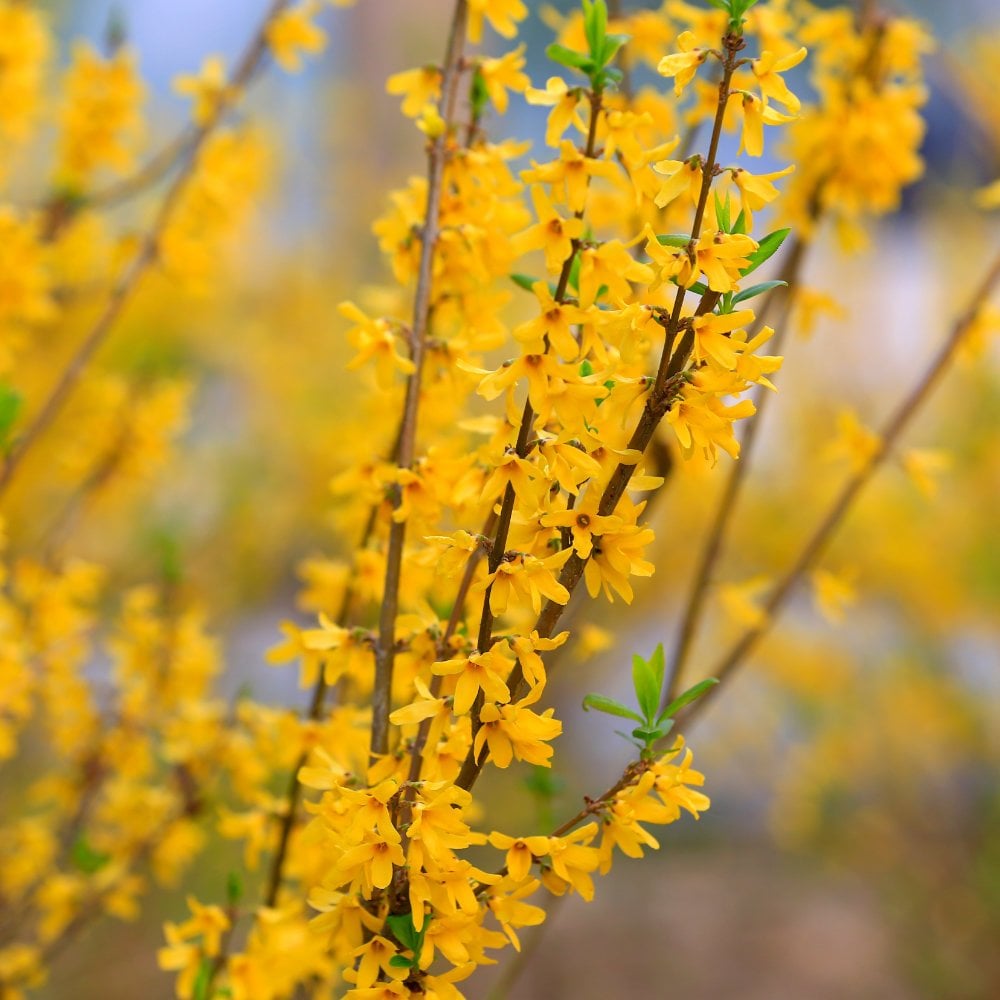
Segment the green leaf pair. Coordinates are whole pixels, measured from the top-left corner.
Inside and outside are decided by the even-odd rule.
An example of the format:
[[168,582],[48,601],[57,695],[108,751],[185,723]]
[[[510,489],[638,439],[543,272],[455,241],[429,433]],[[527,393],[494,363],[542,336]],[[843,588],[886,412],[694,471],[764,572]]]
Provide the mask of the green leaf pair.
[[622,72],[610,65],[621,47],[629,40],[629,36],[622,34],[607,34],[608,11],[605,0],[581,0],[584,18],[584,30],[589,52],[584,54],[557,43],[550,44],[545,51],[551,60],[589,76],[593,91],[598,92],[604,90],[609,83],[616,84],[622,79]]
[[662,712],[658,711],[663,685],[665,666],[663,646],[661,642],[648,660],[637,654],[633,656],[632,669],[633,686],[637,701],[638,712],[609,697],[598,694],[588,694],[583,701],[584,709],[597,711],[639,723],[629,734],[618,732],[637,746],[644,760],[655,756],[655,745],[669,733],[674,724],[674,716],[684,707],[698,698],[718,681],[713,678],[704,680],[690,688],[669,704]]
[[386,923],[394,936],[405,948],[412,952],[412,957],[408,957],[402,954],[393,955],[389,963],[392,967],[417,969],[427,929],[431,918],[427,916],[424,921],[423,926],[419,932],[415,928],[411,913],[389,914],[386,919]]

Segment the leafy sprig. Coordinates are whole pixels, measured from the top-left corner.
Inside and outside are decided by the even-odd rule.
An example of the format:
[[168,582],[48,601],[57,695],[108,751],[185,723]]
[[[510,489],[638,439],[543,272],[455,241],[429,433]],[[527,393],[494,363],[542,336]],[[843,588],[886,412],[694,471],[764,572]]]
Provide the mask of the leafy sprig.
[[555,62],[581,73],[589,78],[592,90],[597,93],[606,90],[609,84],[618,84],[622,78],[622,71],[610,65],[621,48],[629,39],[629,35],[607,32],[608,11],[605,0],[581,0],[584,19],[584,32],[588,47],[588,53],[579,52],[557,43],[550,44],[546,50],[547,55]]
[[642,759],[650,759],[656,755],[656,744],[669,734],[674,725],[674,716],[684,707],[698,698],[719,681],[713,678],[705,679],[687,690],[662,710],[658,711],[663,684],[665,665],[663,646],[661,642],[648,660],[637,654],[633,656],[632,667],[633,686],[638,710],[632,709],[609,697],[598,694],[588,694],[583,701],[584,710],[591,709],[638,723],[630,734],[615,731],[638,748]]

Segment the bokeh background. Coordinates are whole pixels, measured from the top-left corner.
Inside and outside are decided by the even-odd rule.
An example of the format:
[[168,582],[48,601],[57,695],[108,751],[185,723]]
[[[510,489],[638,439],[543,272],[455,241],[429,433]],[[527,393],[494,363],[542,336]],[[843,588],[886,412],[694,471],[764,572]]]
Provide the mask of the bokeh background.
[[[739,679],[689,734],[714,805],[702,819],[671,826],[656,857],[618,864],[591,905],[573,897],[559,904],[537,948],[530,935],[515,981],[486,976],[472,989],[475,996],[604,998],[630,992],[691,998],[985,998],[1000,995],[1000,742],[1000,361],[995,344],[963,358],[907,437],[907,444],[948,453],[933,494],[919,491],[897,461],[883,469],[853,512],[823,565],[849,585],[844,616],[822,612],[807,586]],[[439,58],[448,4],[434,0],[365,0],[330,20],[330,46],[299,76],[267,74],[247,107],[268,138],[261,190],[226,249],[223,282],[181,294],[164,282],[130,310],[105,352],[110,369],[182,374],[192,387],[192,413],[160,465],[116,488],[96,492],[55,536],[62,552],[109,563],[116,584],[138,583],[182,565],[185,585],[201,593],[228,651],[225,685],[283,703],[303,703],[292,672],[267,668],[263,655],[294,608],[304,563],[347,551],[352,541],[330,530],[330,479],[354,458],[385,450],[356,415],[363,384],[344,372],[347,348],[336,302],[368,293],[387,277],[369,228],[389,189],[422,169],[421,138],[383,90],[387,74]],[[810,330],[791,337],[780,397],[768,411],[765,440],[719,581],[734,584],[777,573],[793,555],[849,468],[829,448],[845,406],[876,427],[921,371],[997,243],[995,221],[974,212],[969,191],[1000,175],[1000,14],[991,0],[894,2],[890,8],[926,19],[941,44],[928,61],[926,176],[907,192],[902,212],[873,229],[868,246],[847,254],[831,233],[820,237],[807,265],[807,285],[835,301]],[[582,714],[579,698],[587,689],[625,696],[629,655],[669,640],[707,508],[692,499],[722,478],[693,470],[655,510],[658,573],[639,585],[633,607],[586,605],[575,621],[613,629],[614,647],[577,650],[555,684],[556,713],[565,721],[555,806],[561,814],[616,775],[630,753],[607,719]],[[169,82],[215,51],[234,57],[265,6],[263,0],[80,0],[49,4],[62,36],[61,60],[80,34],[99,43],[111,18],[120,20],[148,83],[150,149],[184,122],[185,106]],[[181,906],[179,894],[147,907],[137,923],[96,927],[67,952],[40,996],[81,1000],[168,996],[169,984],[154,967],[161,923]],[[63,486],[51,483],[41,505],[31,482],[14,498],[13,521],[47,538]],[[529,825],[547,809],[519,779],[494,788],[502,813]],[[741,623],[716,599],[694,653],[696,671]],[[516,100],[488,128],[541,141],[545,112]],[[524,29],[531,79],[540,86],[549,72],[543,52],[552,32],[535,13]],[[209,853],[192,884],[216,887],[224,860]],[[12,794],[22,776],[9,766],[0,775],[0,795]],[[21,163],[14,176],[29,184],[32,164]]]

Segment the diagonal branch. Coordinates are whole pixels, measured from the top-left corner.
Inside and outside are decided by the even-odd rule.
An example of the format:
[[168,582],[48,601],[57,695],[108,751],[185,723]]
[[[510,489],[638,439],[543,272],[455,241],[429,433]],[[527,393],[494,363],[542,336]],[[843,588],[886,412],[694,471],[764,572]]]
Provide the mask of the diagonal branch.
[[[446,163],[449,125],[453,120],[468,10],[466,0],[456,0],[444,62],[439,112],[445,124],[443,132],[432,141],[428,154],[428,187],[411,336],[411,359],[415,368],[407,381],[397,460],[400,469],[410,469],[414,459],[421,381],[431,300],[433,265],[439,231],[444,168]],[[395,656],[395,630],[406,528],[406,521],[393,521],[390,528],[387,548],[385,581],[380,612],[374,687],[372,698],[371,752],[373,756],[387,753],[392,684]],[[393,507],[398,509],[401,501],[400,485],[394,487]]]
[[743,635],[719,661],[709,675],[721,681],[682,714],[681,718],[685,723],[700,715],[706,705],[713,700],[722,684],[745,660],[768,631],[799,581],[820,557],[862,489],[895,446],[900,437],[940,380],[980,311],[1000,281],[1000,255],[988,271],[923,375],[887,421],[881,432],[878,448],[865,466],[848,479],[792,565],[774,589],[764,607],[764,617],[759,625],[747,630]]

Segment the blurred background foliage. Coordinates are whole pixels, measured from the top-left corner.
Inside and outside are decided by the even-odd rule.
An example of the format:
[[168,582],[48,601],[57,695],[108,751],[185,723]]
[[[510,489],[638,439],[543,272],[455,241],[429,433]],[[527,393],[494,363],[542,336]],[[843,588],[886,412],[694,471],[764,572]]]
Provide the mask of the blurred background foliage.
[[[622,865],[593,905],[567,900],[547,931],[555,947],[529,952],[512,997],[609,996],[630,968],[637,986],[667,980],[685,997],[991,997],[1000,994],[1000,798],[996,768],[1000,754],[1000,355],[995,341],[966,354],[908,436],[907,447],[931,450],[885,468],[870,486],[824,561],[830,585],[802,593],[735,685],[700,722],[695,735],[714,806],[699,826],[679,826],[667,850],[641,870]],[[335,305],[341,298],[390,296],[370,228],[388,189],[421,168],[421,137],[402,122],[383,79],[440,49],[445,3],[368,0],[339,16],[329,49],[300,76],[264,79],[247,108],[262,138],[240,163],[254,174],[251,197],[234,208],[210,281],[153,279],[128,312],[56,429],[66,448],[33,454],[8,503],[8,533],[27,548],[108,566],[106,593],[157,578],[198,594],[226,648],[226,684],[285,704],[303,700],[291,676],[266,671],[262,655],[295,602],[300,580],[322,581],[325,558],[350,551],[352,537],[334,526],[331,480],[352,463],[387,449],[368,433],[371,399],[344,369],[348,349]],[[995,241],[995,220],[973,212],[968,192],[1000,172],[1000,25],[991,0],[946,4],[925,0],[896,5],[929,21],[941,45],[930,59],[926,174],[862,250],[846,255],[831,233],[820,238],[806,269],[817,319],[800,309],[765,438],[693,661],[699,668],[754,615],[754,581],[781,573],[850,465],[835,446],[845,408],[875,427],[923,368]],[[669,638],[705,523],[705,496],[722,476],[691,463],[656,509],[658,570],[628,610],[590,607],[572,678],[554,681],[566,732],[558,801],[570,806],[628,759],[604,721],[579,711],[581,686],[624,695],[626,656]],[[99,43],[114,19],[137,50],[148,87],[144,149],[156,149],[184,120],[184,104],[169,88],[175,72],[193,72],[207,52],[235,53],[264,2],[81,1],[49,4],[61,33],[59,61],[79,34]],[[136,924],[95,930],[63,963],[42,995],[108,998],[165,995],[152,959],[163,913],[150,911]],[[48,385],[103,292],[82,282],[42,351],[31,352],[17,376],[28,398]],[[82,219],[78,251],[64,265],[77,273],[125,249],[96,220]],[[516,101],[506,117],[486,127],[541,140],[545,112]],[[543,82],[549,28],[535,15],[525,28],[531,80]],[[539,803],[524,784],[496,780],[508,814],[529,823]],[[7,163],[4,184],[14,194],[36,181],[37,158]],[[10,802],[23,778],[18,765],[0,772],[0,796]],[[201,878],[218,880],[218,858],[200,861]],[[615,632],[606,650],[600,626]]]

